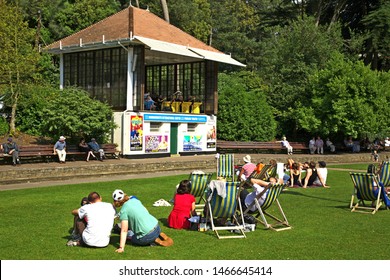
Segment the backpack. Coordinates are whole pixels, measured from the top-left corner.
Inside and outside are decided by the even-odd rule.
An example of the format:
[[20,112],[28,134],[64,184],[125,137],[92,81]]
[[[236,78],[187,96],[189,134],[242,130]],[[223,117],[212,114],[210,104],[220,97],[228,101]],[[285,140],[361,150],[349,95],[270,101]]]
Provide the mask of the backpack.
[[377,166],[374,164],[369,164],[367,169],[367,173],[376,174],[377,174]]

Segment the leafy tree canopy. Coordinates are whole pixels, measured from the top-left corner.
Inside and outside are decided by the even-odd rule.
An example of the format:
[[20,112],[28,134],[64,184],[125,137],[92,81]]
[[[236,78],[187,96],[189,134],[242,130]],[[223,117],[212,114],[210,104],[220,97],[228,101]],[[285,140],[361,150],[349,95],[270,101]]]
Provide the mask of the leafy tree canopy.
[[228,75],[223,73],[219,74],[219,92],[218,115],[218,125],[217,127],[219,139],[230,140],[255,141],[266,141],[274,139],[276,130],[276,123],[273,118],[272,111],[267,102],[261,80],[252,73],[243,71],[239,73],[233,73]]

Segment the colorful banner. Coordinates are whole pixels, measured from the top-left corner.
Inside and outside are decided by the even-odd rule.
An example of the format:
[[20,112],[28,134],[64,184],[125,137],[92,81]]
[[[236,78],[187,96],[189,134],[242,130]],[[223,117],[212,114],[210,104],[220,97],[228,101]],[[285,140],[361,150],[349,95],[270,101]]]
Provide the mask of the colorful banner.
[[215,149],[216,147],[216,128],[215,124],[211,125],[208,125],[207,134],[207,148],[210,149]]
[[146,135],[145,138],[145,153],[153,153],[168,152],[168,135]]
[[142,141],[143,133],[143,117],[141,116],[137,116],[133,115],[131,116],[130,129],[130,150],[133,151],[142,151],[143,145]]
[[183,151],[202,151],[202,135],[185,135],[183,138]]

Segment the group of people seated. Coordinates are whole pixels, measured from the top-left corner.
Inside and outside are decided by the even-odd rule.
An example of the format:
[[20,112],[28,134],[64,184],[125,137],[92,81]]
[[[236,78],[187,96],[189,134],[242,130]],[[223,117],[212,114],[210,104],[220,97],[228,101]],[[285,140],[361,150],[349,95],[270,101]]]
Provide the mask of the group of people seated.
[[[73,229],[71,239],[67,242],[67,246],[81,246],[101,248],[105,247],[109,244],[111,234],[115,225],[120,235],[119,245],[115,252],[120,253],[124,252],[127,241],[139,246],[149,246],[158,245],[166,247],[173,245],[173,240],[162,232],[157,219],[152,215],[149,212],[142,203],[136,196],[129,196],[123,191],[118,189],[113,192],[112,197],[113,203],[103,202],[101,195],[97,192],[92,192],[86,197],[82,199],[81,206],[71,212],[74,216]],[[114,222],[117,218],[121,222],[117,224]],[[115,209],[120,208],[119,214]]]
[[309,148],[310,154],[315,154],[315,153],[319,154],[323,154],[324,152],[324,148],[328,149],[330,151],[328,152],[334,153],[336,150],[336,148],[332,141],[328,138],[327,138],[325,142],[320,138],[322,137],[319,136],[315,137],[311,137],[313,138],[309,140]]
[[191,96],[191,95],[185,100],[182,93],[180,91],[176,91],[168,100],[161,95],[160,96],[150,93],[145,93],[144,96],[144,109],[146,110],[159,111],[172,111],[172,108],[173,104],[177,105],[180,107],[175,109],[176,112],[184,112],[185,110],[181,107],[183,103],[188,102],[192,107],[193,105],[196,100],[195,96]]
[[[269,163],[273,168],[276,168],[276,176],[279,183],[283,183],[287,184],[291,187],[301,187],[306,188],[309,186],[321,186],[326,188],[330,187],[326,183],[328,174],[326,166],[326,162],[320,161],[317,163],[313,161],[301,163],[299,162],[295,162],[293,159],[289,158],[286,164],[279,162],[279,163],[272,159]],[[239,180],[243,181],[247,180],[250,176],[256,169],[260,165],[265,165],[261,163],[257,164],[252,163],[250,155],[246,155],[243,159],[245,163],[241,168],[237,175],[238,175]]]

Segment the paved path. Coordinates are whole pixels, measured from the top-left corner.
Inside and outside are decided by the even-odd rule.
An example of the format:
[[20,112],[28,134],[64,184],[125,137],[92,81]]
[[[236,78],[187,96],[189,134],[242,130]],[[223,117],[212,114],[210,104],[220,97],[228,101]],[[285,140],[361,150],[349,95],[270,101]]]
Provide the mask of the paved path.
[[[22,189],[72,184],[94,182],[100,182],[132,179],[139,178],[159,177],[185,174],[189,174],[189,170],[184,168],[188,164],[195,160],[206,161],[213,161],[215,154],[211,155],[189,156],[173,157],[155,158],[133,159],[109,160],[102,162],[89,162],[81,161],[69,162],[65,165],[60,165],[57,163],[37,163],[23,164],[17,167],[6,165],[0,166],[2,172],[20,169],[21,170],[25,169],[37,172],[44,172],[44,169],[63,168],[88,167],[93,168],[99,165],[127,164],[131,165],[138,164],[148,164],[152,165],[158,162],[163,162],[165,166],[178,162],[183,166],[183,170],[179,169],[174,171],[161,169],[150,172],[129,173],[123,174],[107,174],[99,176],[77,177],[69,179],[60,178],[59,180],[45,180],[30,182],[29,181],[13,184],[2,184],[0,181],[0,191]],[[335,164],[363,162],[369,164],[370,162],[361,159],[361,155],[357,158],[351,158],[356,156],[352,154],[342,155],[324,155],[320,156],[303,154],[305,155],[294,155],[293,159],[300,162],[312,160],[316,161],[323,160],[331,164]],[[263,154],[252,155],[253,162],[268,162],[270,158],[274,158],[278,161],[287,162],[287,155]],[[242,158],[245,154],[235,154],[235,164],[243,164]],[[334,167],[328,169],[347,171],[362,172],[362,170],[343,169]],[[209,172],[215,172],[215,166],[211,166],[203,170]]]

